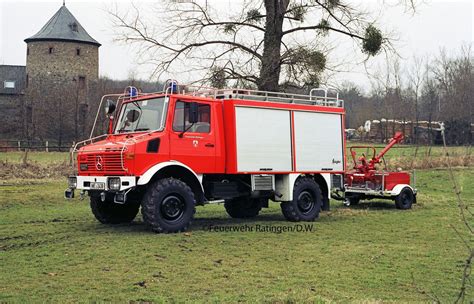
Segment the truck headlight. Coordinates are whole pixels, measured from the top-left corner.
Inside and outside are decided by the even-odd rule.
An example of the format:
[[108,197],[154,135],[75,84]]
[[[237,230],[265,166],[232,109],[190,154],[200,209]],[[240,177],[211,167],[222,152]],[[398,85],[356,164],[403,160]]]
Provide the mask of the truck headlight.
[[75,189],[77,186],[77,178],[75,177],[68,177],[68,187],[71,189]]
[[119,177],[112,177],[108,178],[108,189],[111,190],[120,190],[121,185],[121,181]]

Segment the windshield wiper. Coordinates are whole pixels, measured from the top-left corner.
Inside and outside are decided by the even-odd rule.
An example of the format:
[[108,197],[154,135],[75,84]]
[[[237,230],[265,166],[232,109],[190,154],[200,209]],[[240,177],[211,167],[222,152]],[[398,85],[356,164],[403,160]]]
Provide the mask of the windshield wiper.
[[151,129],[148,128],[138,128],[133,131],[147,131]]

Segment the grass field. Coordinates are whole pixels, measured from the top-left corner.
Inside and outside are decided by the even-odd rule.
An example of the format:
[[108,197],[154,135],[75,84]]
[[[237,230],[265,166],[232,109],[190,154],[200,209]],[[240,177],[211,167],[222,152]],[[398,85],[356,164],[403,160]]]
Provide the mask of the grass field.
[[[64,163],[69,161],[70,154],[66,152],[29,152],[27,156],[27,160],[44,164]],[[3,161],[15,163],[21,163],[24,156],[24,152],[0,152],[0,162]]]
[[[415,151],[416,149],[416,157],[424,157],[429,156],[438,157],[444,155],[444,150],[443,146],[427,146],[419,145],[421,146],[412,145],[398,144],[391,148],[386,157],[415,157]],[[472,146],[450,146],[446,148],[451,156],[462,156],[468,154],[472,154]],[[378,143],[373,143],[355,142],[347,141],[347,147],[356,146],[370,146],[372,145],[376,148],[377,152],[382,150],[386,145]],[[365,152],[362,149],[361,152]]]
[[[105,226],[96,222],[89,210],[87,201],[65,201],[62,196],[65,185],[64,180],[3,180],[0,187],[0,302],[160,302],[165,301],[230,302],[427,302],[433,294],[444,302],[452,302],[458,293],[463,265],[467,251],[452,227],[464,230],[450,185],[447,171],[443,170],[418,171],[417,180],[419,190],[418,203],[411,211],[398,211],[391,202],[375,201],[361,203],[358,207],[347,208],[338,202],[333,202],[331,211],[323,213],[310,232],[236,232],[208,231],[209,224],[225,227],[272,227],[277,230],[298,225],[284,221],[278,205],[274,204],[257,218],[250,220],[237,220],[228,218],[222,205],[198,207],[195,220],[189,233],[158,235],[146,230],[139,215],[132,225]],[[472,208],[474,201],[474,169],[460,169],[455,172],[462,189],[462,196]],[[474,299],[474,293],[469,289],[467,299]]]

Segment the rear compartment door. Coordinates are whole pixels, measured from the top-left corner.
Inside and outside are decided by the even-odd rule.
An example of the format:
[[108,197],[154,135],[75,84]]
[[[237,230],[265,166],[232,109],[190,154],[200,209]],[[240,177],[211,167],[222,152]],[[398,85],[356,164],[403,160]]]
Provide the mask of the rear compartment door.
[[237,171],[242,172],[290,172],[292,168],[291,128],[290,110],[286,110],[237,106],[235,110],[236,119]]
[[344,153],[342,121],[343,116],[335,113],[325,113],[294,111],[294,122],[296,165],[296,170],[301,172],[308,171],[344,171]]

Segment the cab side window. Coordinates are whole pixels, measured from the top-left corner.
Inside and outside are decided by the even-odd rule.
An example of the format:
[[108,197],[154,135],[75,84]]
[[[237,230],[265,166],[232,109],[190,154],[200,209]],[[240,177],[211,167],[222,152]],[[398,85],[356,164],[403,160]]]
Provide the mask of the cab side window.
[[198,121],[194,124],[189,123],[190,103],[178,101],[175,108],[174,115],[173,127],[173,131],[182,132],[184,131],[198,133],[210,133],[210,118],[211,113],[210,109],[210,105],[206,104],[198,104]]

